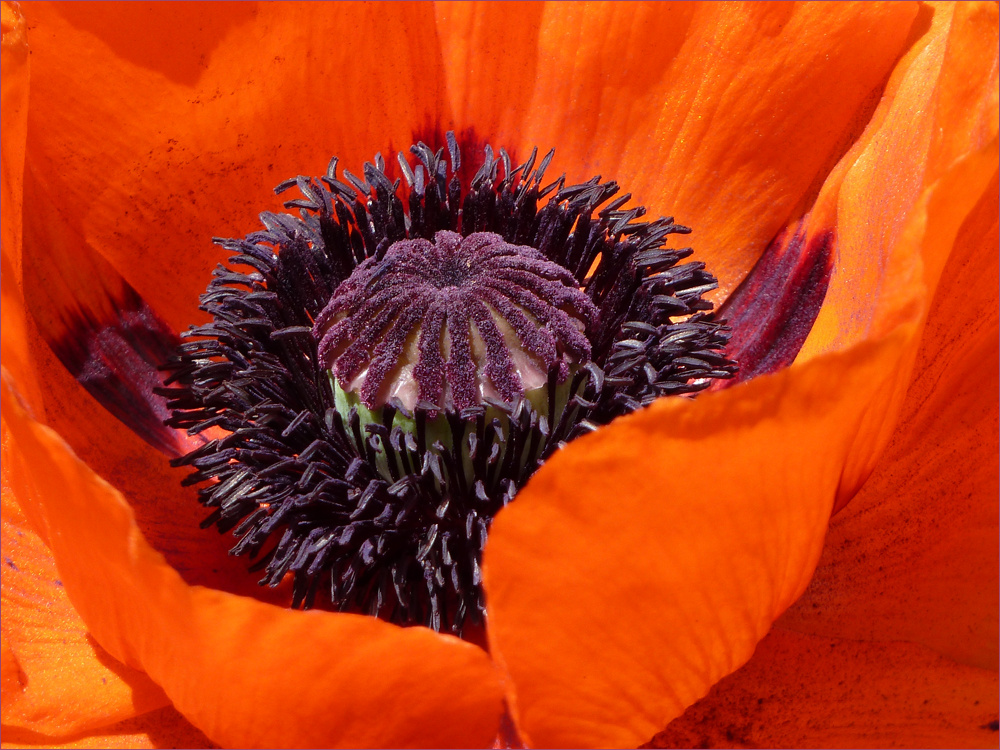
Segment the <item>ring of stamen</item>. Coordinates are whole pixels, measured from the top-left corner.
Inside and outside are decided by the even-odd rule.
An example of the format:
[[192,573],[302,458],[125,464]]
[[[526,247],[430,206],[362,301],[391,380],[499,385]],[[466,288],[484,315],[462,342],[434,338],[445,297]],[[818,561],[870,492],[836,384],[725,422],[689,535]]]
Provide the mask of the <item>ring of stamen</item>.
[[[615,183],[594,179],[578,185],[543,181],[553,153],[538,161],[535,151],[519,166],[502,150],[497,158],[488,146],[483,163],[467,185],[458,178],[459,144],[450,133],[447,152],[414,145],[415,166],[400,157],[404,191],[378,155],[359,178],[332,165],[321,179],[297,178],[278,186],[278,193],[297,186],[302,196],[284,204],[300,214],[261,214],[265,229],[240,240],[216,240],[231,253],[230,266],[220,266],[201,301],[212,322],[191,328],[170,367],[168,425],[210,437],[203,446],[173,462],[194,469],[184,483],[199,485],[199,500],[212,511],[205,522],[238,537],[232,553],[252,557],[265,585],[292,577],[292,606],[328,606],[461,634],[485,615],[480,563],[491,520],[547,457],[570,440],[665,395],[695,393],[736,370],[721,353],[729,335],[703,296],[716,282],[700,263],[681,263],[692,251],[665,247],[668,237],[690,231],[665,217],[644,223],[642,207],[628,208]],[[359,402],[340,410],[328,366]],[[475,260],[464,268],[434,254],[460,250]],[[401,428],[397,415],[412,402],[411,427]]]

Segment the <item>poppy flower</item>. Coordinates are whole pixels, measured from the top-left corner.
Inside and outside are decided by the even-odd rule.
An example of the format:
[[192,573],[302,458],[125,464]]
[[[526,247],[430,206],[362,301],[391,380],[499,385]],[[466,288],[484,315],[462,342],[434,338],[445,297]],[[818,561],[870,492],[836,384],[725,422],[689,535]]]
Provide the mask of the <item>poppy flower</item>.
[[[997,10],[993,4],[575,6],[571,5],[205,5],[104,6],[55,3],[4,8],[3,148],[3,717],[6,742],[161,743],[257,746],[476,745],[492,743],[503,715],[529,745],[631,745],[656,743],[996,744]],[[323,172],[333,151],[349,166],[449,130],[473,132],[518,154],[552,144],[570,185],[602,173],[621,181],[639,203],[693,227],[692,245],[720,282],[714,298],[733,327],[730,352],[757,376],[689,399],[660,398],[557,451],[495,518],[483,558],[487,648],[421,627],[402,628],[364,614],[288,610],[289,586],[259,589],[225,537],[198,530],[201,508],[160,452],[189,449],[185,434],[162,427],[155,369],[162,337],[207,320],[197,300],[221,255],[207,238],[252,233],[260,210],[281,210],[268,191],[291,174]]]

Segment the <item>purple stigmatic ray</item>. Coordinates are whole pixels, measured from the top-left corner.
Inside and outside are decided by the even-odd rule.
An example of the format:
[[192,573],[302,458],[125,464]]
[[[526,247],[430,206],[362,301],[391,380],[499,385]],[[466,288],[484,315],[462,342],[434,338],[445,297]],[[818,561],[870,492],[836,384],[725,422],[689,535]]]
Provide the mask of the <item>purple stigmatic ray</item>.
[[549,370],[556,370],[559,382],[566,378],[570,365],[590,360],[591,346],[585,332],[594,326],[599,311],[568,270],[549,260],[534,248],[510,244],[497,234],[479,231],[464,237],[452,231],[438,231],[433,242],[421,238],[394,242],[381,257],[369,257],[339,286],[314,326],[320,361],[345,389],[357,391],[365,405],[375,409],[393,397],[409,411],[421,400],[452,412],[483,403],[484,398],[495,397],[509,403],[546,381]]

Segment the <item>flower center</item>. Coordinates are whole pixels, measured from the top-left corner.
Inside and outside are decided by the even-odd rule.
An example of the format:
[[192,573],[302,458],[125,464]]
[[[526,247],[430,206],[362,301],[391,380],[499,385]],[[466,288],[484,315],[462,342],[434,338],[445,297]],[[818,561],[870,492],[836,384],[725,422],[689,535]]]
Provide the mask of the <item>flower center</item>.
[[479,567],[491,521],[549,456],[574,438],[664,396],[695,393],[737,369],[721,354],[729,335],[702,296],[716,285],[701,263],[680,263],[693,251],[666,247],[669,236],[690,231],[666,217],[646,222],[613,182],[543,183],[553,152],[539,162],[535,151],[518,167],[503,150],[497,159],[487,146],[483,163],[468,184],[460,180],[460,146],[449,132],[447,156],[420,143],[411,149],[416,165],[399,155],[400,179],[393,181],[381,156],[365,166],[363,179],[332,165],[321,179],[299,177],[277,187],[280,193],[296,185],[303,195],[284,204],[299,214],[261,214],[265,229],[242,239],[216,241],[231,253],[230,266],[219,266],[201,301],[212,322],[190,328],[170,367],[170,425],[212,438],[176,462],[194,470],[184,483],[199,483],[199,500],[212,511],[205,522],[238,537],[231,553],[257,558],[250,569],[264,569],[263,585],[292,578],[292,607],[326,606],[462,634],[486,614]]

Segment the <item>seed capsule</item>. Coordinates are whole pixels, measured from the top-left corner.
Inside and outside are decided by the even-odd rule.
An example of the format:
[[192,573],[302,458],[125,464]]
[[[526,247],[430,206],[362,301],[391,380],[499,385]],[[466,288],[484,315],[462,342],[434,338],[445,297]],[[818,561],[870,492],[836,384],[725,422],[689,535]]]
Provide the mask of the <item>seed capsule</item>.
[[340,285],[316,322],[319,358],[345,392],[356,394],[369,410],[391,403],[410,415],[419,402],[454,412],[495,399],[508,403],[546,385],[550,370],[555,370],[557,382],[565,382],[571,366],[588,362],[592,349],[586,333],[596,320],[598,310],[567,269],[548,260],[532,247],[512,245],[495,233],[477,232],[465,237],[450,231],[438,231],[432,242],[421,238],[394,242],[382,257],[372,257],[360,264],[351,276]]

